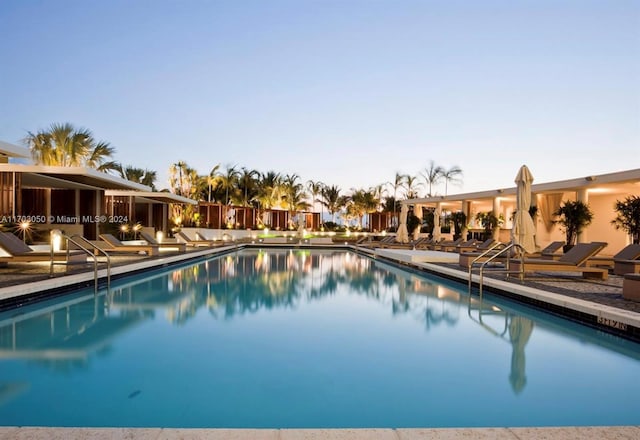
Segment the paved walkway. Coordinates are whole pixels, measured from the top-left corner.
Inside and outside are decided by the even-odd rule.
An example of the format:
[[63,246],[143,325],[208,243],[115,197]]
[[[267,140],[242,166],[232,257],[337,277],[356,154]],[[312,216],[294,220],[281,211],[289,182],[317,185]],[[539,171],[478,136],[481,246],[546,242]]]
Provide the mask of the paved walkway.
[[456,428],[434,429],[286,429],[279,430],[269,429],[260,430],[250,429],[182,429],[82,428],[0,428],[0,440],[62,440],[89,439],[93,440],[108,439],[173,440],[308,440],[326,439],[331,440],[456,440],[475,439],[498,440],[584,439],[593,440],[620,440],[625,439],[634,440],[640,438],[640,426],[628,427],[574,427],[552,428],[482,428],[464,429]]

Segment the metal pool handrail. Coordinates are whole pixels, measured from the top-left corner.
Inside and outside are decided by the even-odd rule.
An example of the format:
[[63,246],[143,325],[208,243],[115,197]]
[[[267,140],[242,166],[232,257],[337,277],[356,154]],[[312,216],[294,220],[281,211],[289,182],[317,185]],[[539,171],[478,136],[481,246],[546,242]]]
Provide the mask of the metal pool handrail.
[[62,264],[67,265],[74,264],[69,261],[70,253],[70,248],[69,243],[73,243],[79,250],[81,250],[93,259],[94,271],[94,292],[97,293],[98,289],[98,267],[99,261],[96,254],[102,254],[106,257],[107,273],[107,288],[110,288],[111,264],[110,257],[107,252],[91,242],[81,235],[77,234],[70,236],[61,233],[60,235],[66,242],[66,262],[54,262],[54,249],[52,245],[51,248],[50,276],[53,276],[53,266],[56,264]]
[[[512,242],[488,257],[479,267],[479,295],[482,299],[483,289],[483,284],[484,270],[486,266],[494,261],[498,257],[506,255],[505,269],[500,272],[506,272],[507,276],[511,273],[510,268],[510,262],[509,253],[516,248],[521,259],[524,260],[525,249],[520,244]],[[474,263],[492,253],[492,251],[496,251],[503,243],[498,243],[473,260],[469,267],[469,273],[468,284],[469,294],[471,294],[472,288],[472,278]]]

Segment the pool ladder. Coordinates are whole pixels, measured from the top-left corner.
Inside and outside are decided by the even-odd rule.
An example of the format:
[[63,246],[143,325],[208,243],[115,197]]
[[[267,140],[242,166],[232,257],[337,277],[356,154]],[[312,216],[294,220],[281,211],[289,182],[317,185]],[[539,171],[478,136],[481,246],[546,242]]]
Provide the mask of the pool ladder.
[[94,292],[97,293],[98,289],[98,266],[101,261],[97,259],[99,254],[106,256],[107,276],[107,288],[109,289],[110,285],[111,269],[111,261],[108,253],[81,235],[77,234],[70,236],[64,234],[60,234],[65,243],[66,253],[66,260],[63,262],[59,261],[55,261],[54,254],[54,249],[51,245],[50,277],[54,277],[54,265],[64,265],[68,266],[72,264],[85,264],[87,263],[78,262],[78,263],[70,261],[70,243],[75,246],[73,250],[81,250],[93,259],[94,273]]
[[[471,296],[472,290],[472,280],[474,268],[478,268],[479,276],[478,282],[479,288],[479,295],[482,300],[483,292],[483,283],[485,267],[489,264],[494,262],[500,257],[505,258],[505,262],[504,269],[492,270],[495,272],[505,272],[507,277],[513,272],[510,269],[510,261],[512,256],[519,257],[523,262],[526,251],[521,245],[512,242],[507,244],[501,243],[497,243],[476,257],[469,265],[468,280],[468,291]],[[523,274],[519,272],[521,280]],[[475,264],[480,262],[482,263],[478,266]],[[522,263],[520,267],[525,267]]]

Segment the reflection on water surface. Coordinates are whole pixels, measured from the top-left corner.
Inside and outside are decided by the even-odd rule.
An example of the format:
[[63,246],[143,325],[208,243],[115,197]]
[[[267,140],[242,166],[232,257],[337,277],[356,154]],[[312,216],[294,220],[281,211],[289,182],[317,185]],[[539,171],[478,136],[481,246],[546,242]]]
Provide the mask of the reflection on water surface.
[[[639,355],[636,345],[594,332],[502,300],[480,303],[476,297],[467,297],[462,286],[343,251],[275,250],[250,250],[230,254],[185,267],[114,283],[112,290],[95,295],[82,293],[0,314],[0,374],[0,408],[20,408],[20,403],[31,405],[46,388],[42,380],[68,386],[74,375],[88,379],[103,369],[131,373],[131,363],[150,362],[142,371],[158,368],[158,356],[187,351],[201,343],[214,348],[206,354],[184,354],[178,359],[195,357],[208,374],[199,380],[222,392],[236,393],[239,386],[255,390],[275,379],[257,378],[258,383],[231,386],[209,373],[227,365],[236,375],[253,364],[288,362],[283,367],[306,382],[287,382],[294,402],[310,380],[325,383],[319,395],[336,405],[330,394],[337,387],[365,380],[367,367],[391,373],[375,379],[377,386],[392,381],[409,379],[417,391],[423,386],[433,390],[472,371],[492,382],[497,393],[506,385],[511,396],[522,396],[536,400],[541,374],[546,374],[544,360],[552,347],[572,343],[570,350],[585,350],[584,359],[592,358],[591,346],[634,361],[630,369],[635,375]],[[381,423],[374,411],[364,422],[327,422],[327,426],[443,426],[484,425],[473,416],[469,422],[432,423],[412,412]],[[345,357],[339,370],[312,380],[314,368]],[[265,426],[320,426],[315,422],[290,422],[277,418],[264,420]],[[130,399],[143,400],[150,393],[148,387],[134,386],[122,392]],[[155,426],[151,408],[147,418],[129,420],[123,415],[122,426]],[[371,400],[375,387],[340,402]],[[176,415],[175,426],[213,426],[199,420],[187,425]],[[496,405],[514,405],[509,397],[495,395]],[[3,420],[0,412],[0,422],[23,424],[22,415]],[[243,419],[230,425],[220,422],[215,426],[255,426]],[[426,395],[412,397],[417,405],[429,405]],[[194,400],[211,398],[193,391],[188,396]],[[460,390],[478,387],[463,380]],[[534,377],[535,387],[527,397],[530,377]],[[289,346],[291,359],[277,351]],[[534,373],[528,371],[527,360],[534,360]],[[192,369],[194,360],[187,364],[170,367]],[[436,378],[452,369],[453,378]],[[397,383],[395,390],[403,390],[409,384]],[[492,399],[490,391],[483,390],[483,398]],[[536,425],[537,417],[522,423]],[[369,345],[376,343],[380,347],[369,351]],[[87,388],[109,386],[92,383]],[[539,423],[548,423],[544,416]]]

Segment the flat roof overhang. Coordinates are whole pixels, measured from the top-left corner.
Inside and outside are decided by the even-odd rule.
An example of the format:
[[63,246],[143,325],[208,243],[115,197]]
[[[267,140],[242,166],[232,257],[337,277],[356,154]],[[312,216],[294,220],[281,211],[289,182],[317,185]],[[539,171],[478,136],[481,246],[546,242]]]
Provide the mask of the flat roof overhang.
[[22,186],[26,188],[78,189],[130,190],[147,192],[152,191],[150,187],[99,171],[90,168],[32,165],[8,164],[0,164],[0,172],[13,172],[22,174]]
[[29,149],[12,144],[0,140],[0,156],[22,158],[29,158],[31,157]]
[[[532,185],[531,190],[532,194],[549,194],[573,191],[586,190],[590,193],[632,194],[640,192],[640,169],[635,169],[620,172],[598,175],[594,175],[578,178]],[[515,200],[517,187],[511,187],[479,192],[467,193],[402,200],[402,204],[434,205],[438,203],[445,205],[458,203],[465,201],[490,200],[498,197]]]
[[199,203],[195,200],[191,199],[168,192],[140,191],[105,190],[105,196],[128,197],[135,197],[136,202],[145,203],[177,203],[195,205]]

